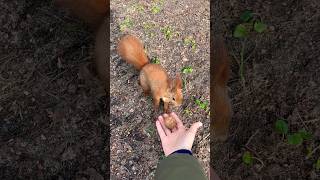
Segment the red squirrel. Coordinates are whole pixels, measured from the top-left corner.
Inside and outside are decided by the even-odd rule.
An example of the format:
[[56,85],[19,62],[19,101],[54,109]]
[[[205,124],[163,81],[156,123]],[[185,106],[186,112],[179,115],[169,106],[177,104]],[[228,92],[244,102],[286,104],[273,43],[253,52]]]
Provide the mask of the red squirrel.
[[227,83],[229,79],[230,73],[230,58],[228,54],[227,48],[225,46],[223,39],[220,37],[216,37],[213,42],[213,60],[212,64],[213,68],[213,75],[212,79],[213,85],[211,98],[213,103],[213,121],[211,121],[211,134],[219,140],[223,141],[227,139],[228,136],[230,120],[232,115],[232,110],[227,88]]
[[95,32],[95,51],[94,49],[95,56],[94,63],[99,77],[102,81],[105,86],[109,78],[109,75],[107,71],[108,66],[107,62],[108,56],[108,38],[107,33],[109,33],[108,26],[107,18],[109,18],[109,0],[54,0],[54,3],[60,7],[67,9],[74,15],[78,17],[89,25]]
[[176,75],[175,79],[170,79],[166,71],[161,65],[149,63],[148,58],[144,50],[144,47],[140,40],[134,36],[130,35],[126,35],[120,39],[117,47],[118,53],[126,62],[133,65],[136,69],[140,71],[139,83],[142,88],[145,95],[149,95],[150,94],[153,98],[154,109],[157,111],[159,108],[160,100],[162,100],[164,104],[164,111],[169,113],[169,104],[176,106],[180,106],[183,100],[182,87],[182,80],[179,74]]

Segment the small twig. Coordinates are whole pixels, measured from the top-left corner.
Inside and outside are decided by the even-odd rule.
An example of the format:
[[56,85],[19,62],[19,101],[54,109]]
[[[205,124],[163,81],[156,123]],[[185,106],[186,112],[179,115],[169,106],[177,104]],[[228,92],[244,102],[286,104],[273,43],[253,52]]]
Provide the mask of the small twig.
[[233,52],[229,53],[231,54],[239,66],[240,66],[240,63],[238,59]]
[[255,44],[254,48],[246,58],[245,61],[247,61],[253,54],[256,49],[256,46],[258,45]]
[[245,87],[245,83],[244,72],[244,54],[245,46],[245,42],[242,42],[242,46],[240,54],[240,62],[239,73],[242,85],[244,86],[242,87]]
[[199,144],[203,144],[201,143],[206,140],[210,135],[210,133],[209,133],[199,142]]
[[[314,120],[302,121],[305,123],[312,123],[320,121],[320,119],[312,119]],[[293,124],[299,124],[299,122],[292,122],[294,123],[290,123]]]
[[263,161],[260,159],[256,157],[251,157],[254,159],[258,160],[261,164],[262,165],[259,169],[258,167],[259,171],[265,166]]
[[60,99],[60,98],[53,94],[47,91],[45,91],[46,94],[54,98],[59,101]]
[[299,111],[297,112],[299,119],[302,123],[306,129],[307,131],[309,129],[306,125],[302,118],[301,117]]
[[257,129],[254,134],[250,137],[245,145],[246,146],[248,146],[252,139],[259,133],[259,129]]

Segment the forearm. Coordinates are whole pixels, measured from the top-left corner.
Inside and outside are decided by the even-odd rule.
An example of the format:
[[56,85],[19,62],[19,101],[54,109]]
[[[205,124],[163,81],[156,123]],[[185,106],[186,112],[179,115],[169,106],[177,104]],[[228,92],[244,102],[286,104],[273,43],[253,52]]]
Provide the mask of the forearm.
[[207,178],[203,169],[196,158],[191,155],[187,154],[184,154],[174,153],[165,158],[165,159],[161,160],[159,164],[156,173],[156,180],[180,180],[178,179],[185,180],[192,179],[203,180],[207,180]]

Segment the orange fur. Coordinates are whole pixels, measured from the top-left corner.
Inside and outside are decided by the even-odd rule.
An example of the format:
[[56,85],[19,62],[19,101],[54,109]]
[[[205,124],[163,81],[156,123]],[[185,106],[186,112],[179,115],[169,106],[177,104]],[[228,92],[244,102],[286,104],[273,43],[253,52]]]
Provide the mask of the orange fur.
[[123,37],[122,38],[118,45],[118,52],[124,60],[128,63],[133,65],[136,69],[141,70],[143,66],[149,63],[147,56],[144,51],[143,45],[138,38],[128,35]]
[[228,95],[227,86],[227,81],[229,80],[230,72],[230,59],[228,55],[227,49],[224,44],[224,41],[220,38],[216,38],[213,44],[213,55],[214,53],[213,60],[213,92],[212,96],[213,100],[213,113],[214,111],[213,118],[214,120],[211,122],[212,126],[212,134],[217,138],[223,141],[227,139],[228,135],[230,121],[232,114],[231,103]]
[[167,72],[163,69],[161,65],[148,63],[149,61],[145,52],[142,44],[139,39],[131,35],[127,35],[122,37],[118,45],[118,52],[121,57],[127,62],[132,65],[138,70],[140,70],[139,83],[143,90],[145,95],[152,94],[155,111],[159,109],[160,99],[162,99],[164,103],[164,111],[169,113],[169,104],[176,106],[181,105],[183,100],[182,89],[182,81],[180,75],[177,75],[175,79],[173,80],[169,78]]

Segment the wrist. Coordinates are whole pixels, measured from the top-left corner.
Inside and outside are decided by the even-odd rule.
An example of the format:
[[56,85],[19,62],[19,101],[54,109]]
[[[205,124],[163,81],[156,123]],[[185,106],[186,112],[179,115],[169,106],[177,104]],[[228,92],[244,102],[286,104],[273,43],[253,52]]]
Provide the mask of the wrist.
[[188,154],[192,156],[192,154],[191,150],[187,149],[181,149],[177,150],[169,154],[168,156],[175,154]]

